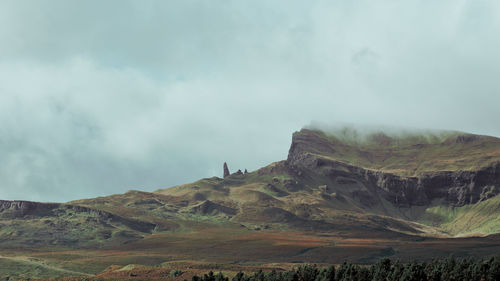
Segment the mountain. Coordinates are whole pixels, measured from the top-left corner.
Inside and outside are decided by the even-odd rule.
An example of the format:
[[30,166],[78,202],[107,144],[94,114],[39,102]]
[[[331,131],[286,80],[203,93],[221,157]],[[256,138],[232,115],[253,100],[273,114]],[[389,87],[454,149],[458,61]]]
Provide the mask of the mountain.
[[[381,257],[412,258],[427,259],[451,254],[483,256],[498,253],[500,249],[500,152],[500,138],[455,132],[392,134],[379,132],[362,135],[355,131],[327,132],[315,129],[304,129],[294,134],[287,159],[248,173],[237,172],[221,178],[216,177],[153,192],[130,191],[124,194],[60,203],[42,203],[22,201],[0,201],[0,260],[21,263],[20,267],[32,266],[33,260],[56,276],[77,272],[92,274],[102,271],[112,264],[170,265],[181,262],[190,265],[211,262],[242,265],[249,264],[308,262],[341,262],[346,259],[361,263],[371,262]],[[29,257],[30,265],[18,257]]]
[[[457,215],[472,211],[471,205],[488,206],[499,199],[486,200],[496,197],[500,191],[500,139],[492,137],[457,133],[450,133],[438,136],[411,135],[404,137],[390,137],[382,133],[369,135],[363,142],[342,141],[339,137],[331,136],[319,131],[303,130],[294,135],[289,155],[286,164],[300,174],[304,173],[313,179],[321,179],[332,190],[360,203],[359,207],[371,213],[379,213],[390,216],[437,226],[446,222],[449,226],[445,228],[451,235],[464,234],[477,231],[486,234],[498,232],[496,227],[485,228],[482,221],[470,222],[467,227],[459,222],[450,225],[448,221]],[[498,223],[496,216],[497,209],[490,210],[485,206],[481,211],[476,211],[476,215],[485,215],[490,219],[487,223],[492,226]]]

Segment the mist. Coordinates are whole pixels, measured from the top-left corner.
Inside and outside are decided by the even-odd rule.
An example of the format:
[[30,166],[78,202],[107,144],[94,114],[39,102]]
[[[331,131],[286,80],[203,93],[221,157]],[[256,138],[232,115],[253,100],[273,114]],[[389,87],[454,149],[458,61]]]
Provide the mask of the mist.
[[385,125],[365,124],[353,124],[342,122],[337,122],[333,124],[330,124],[318,122],[312,122],[312,123],[304,127],[304,129],[321,131],[328,136],[334,137],[340,140],[361,145],[370,144],[374,144],[374,137],[383,136],[390,138],[394,141],[401,144],[409,141],[413,143],[417,140],[422,143],[441,143],[445,141],[449,138],[454,138],[458,136],[468,134],[465,132],[435,129],[428,129],[412,127],[401,127]]
[[17,1],[0,2],[0,198],[45,201],[65,201],[124,192],[131,189],[151,191],[193,181],[204,177],[222,176],[222,163],[227,162],[231,171],[246,168],[250,171],[286,158],[292,133],[309,124],[348,124],[434,130],[452,130],[499,136],[500,72],[500,3],[496,1],[376,1],[272,1],[233,2],[221,1]]

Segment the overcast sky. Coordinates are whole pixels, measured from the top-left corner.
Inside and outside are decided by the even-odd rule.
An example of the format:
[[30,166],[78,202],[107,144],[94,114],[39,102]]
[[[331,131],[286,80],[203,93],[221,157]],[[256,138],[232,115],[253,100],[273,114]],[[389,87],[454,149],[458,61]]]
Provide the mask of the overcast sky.
[[500,136],[500,0],[389,1],[268,1],[190,0],[168,1],[76,1],[62,0],[38,1],[2,0],[0,4],[0,199],[62,201],[120,193],[133,189],[150,191],[222,174],[222,162],[227,161],[232,172],[239,168],[253,170],[286,157],[293,132],[312,122],[327,124],[360,124],[456,130]]

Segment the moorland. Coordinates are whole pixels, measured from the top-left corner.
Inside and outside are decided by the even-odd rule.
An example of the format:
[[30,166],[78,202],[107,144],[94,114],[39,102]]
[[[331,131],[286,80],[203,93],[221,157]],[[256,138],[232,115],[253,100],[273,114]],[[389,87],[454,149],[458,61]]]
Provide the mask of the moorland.
[[334,132],[307,128],[294,133],[287,158],[251,172],[238,170],[223,177],[207,178],[191,183],[150,192],[134,190],[120,194],[61,203],[47,203],[23,201],[0,201],[0,276],[15,278],[51,278],[69,276],[93,277],[112,272],[117,276],[131,274],[135,270],[141,272],[163,272],[156,276],[167,277],[173,269],[201,275],[210,270],[223,271],[232,276],[239,271],[256,272],[261,269],[286,271],[303,264],[338,265],[346,261],[360,266],[377,263],[380,259],[389,258],[403,263],[415,260],[426,261],[449,256],[487,258],[500,252],[500,138],[456,132],[390,134],[379,132],[362,135],[350,129]]

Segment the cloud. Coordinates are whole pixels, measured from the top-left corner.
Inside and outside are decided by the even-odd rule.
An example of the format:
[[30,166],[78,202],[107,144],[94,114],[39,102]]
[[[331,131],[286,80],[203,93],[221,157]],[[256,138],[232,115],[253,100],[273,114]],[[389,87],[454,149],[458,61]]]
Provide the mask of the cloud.
[[231,170],[248,168],[252,170],[286,157],[292,132],[313,121],[329,124],[346,123],[457,130],[500,136],[498,106],[500,99],[497,75],[500,71],[500,37],[500,4],[493,1],[441,1],[437,2],[351,1],[275,1],[230,2],[222,1],[84,1],[3,1],[0,5],[0,61],[0,198],[61,201],[121,192],[131,189],[152,190],[215,175],[221,175],[223,162],[227,161]]

